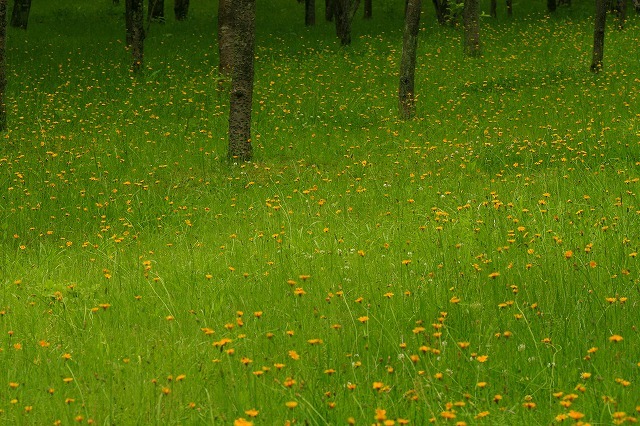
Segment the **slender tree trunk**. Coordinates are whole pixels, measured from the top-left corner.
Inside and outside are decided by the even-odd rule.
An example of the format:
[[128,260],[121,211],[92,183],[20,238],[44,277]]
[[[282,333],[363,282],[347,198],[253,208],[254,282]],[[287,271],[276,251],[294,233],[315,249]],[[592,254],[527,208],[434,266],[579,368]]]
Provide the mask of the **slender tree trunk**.
[[334,0],[325,0],[325,20],[328,22],[332,22],[334,17],[334,6],[333,4]]
[[351,41],[351,24],[355,13],[361,0],[333,0],[336,29],[336,33],[340,41],[342,46],[350,45]]
[[165,22],[164,7],[164,0],[148,0],[148,21],[161,22]]
[[364,13],[363,15],[364,19],[371,19],[372,17],[372,0],[364,0]]
[[234,38],[233,34],[234,16],[232,6],[232,0],[219,0],[218,7],[218,39],[219,61],[219,73],[224,76],[230,77],[233,66]]
[[596,0],[594,33],[594,39],[592,63],[590,68],[593,73],[598,73],[602,68],[603,64],[604,44],[606,20],[606,0]]
[[618,23],[618,27],[620,30],[624,29],[625,24],[627,19],[627,1],[625,0],[617,0],[617,11]]
[[464,48],[465,52],[468,56],[475,57],[480,55],[481,51],[479,29],[479,7],[478,0],[465,0],[464,3],[463,13],[464,35]]
[[5,99],[7,82],[6,75],[6,41],[7,19],[7,0],[0,0],[0,132],[4,132],[7,128],[6,105]]
[[[443,25],[447,23],[449,19],[450,8],[449,7],[449,0],[433,0],[437,20],[439,24]],[[405,3],[405,16],[408,8],[408,3]]]
[[549,12],[555,12],[557,5],[556,0],[547,0],[547,8]]
[[416,55],[418,40],[420,15],[421,13],[421,0],[409,0],[405,16],[405,20],[403,40],[403,45],[400,70],[399,93],[399,114],[402,119],[410,119],[414,117],[416,112],[414,87],[416,60]]
[[145,34],[144,27],[144,5],[143,0],[130,0],[130,9],[126,12],[131,14],[131,21],[132,25],[131,34],[131,48],[133,60],[131,69],[136,74],[140,73],[143,69],[144,43]]
[[230,99],[228,159],[234,161],[250,161],[253,154],[251,135],[251,118],[254,71],[255,21],[255,0],[232,0],[232,8],[235,13],[234,20],[234,55],[232,75],[232,87]]
[[510,18],[512,15],[512,0],[506,0],[506,6],[507,14]]
[[189,4],[189,0],[174,0],[174,9],[175,19],[179,21],[186,20],[187,16],[188,16]]
[[315,17],[315,0],[305,0],[305,25],[308,26],[314,26],[316,18]]
[[491,0],[490,5],[490,16],[494,18],[498,17],[497,16],[497,0]]
[[31,4],[31,0],[14,0],[11,22],[10,23],[11,27],[23,29],[27,29],[29,15]]

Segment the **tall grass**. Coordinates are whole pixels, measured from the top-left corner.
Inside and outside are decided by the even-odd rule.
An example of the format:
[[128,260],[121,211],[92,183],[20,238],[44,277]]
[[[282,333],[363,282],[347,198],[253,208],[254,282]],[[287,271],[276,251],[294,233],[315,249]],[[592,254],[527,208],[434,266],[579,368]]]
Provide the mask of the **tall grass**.
[[579,4],[546,17],[540,5],[517,5],[515,18],[482,19],[483,58],[464,59],[459,27],[438,27],[428,4],[423,17],[417,73],[418,119],[398,122],[396,92],[401,43],[402,1],[378,4],[370,23],[355,17],[353,46],[340,49],[328,23],[304,29],[301,7],[283,2],[259,3],[254,123],[256,162],[232,166],[226,162],[227,96],[217,88],[214,4],[196,0],[189,21],[151,25],[145,45],[146,74],[138,79],[129,74],[129,54],[123,46],[123,11],[107,2],[34,3],[28,32],[9,31],[9,128],[0,151],[0,364],[0,420],[8,424],[94,423],[135,424],[260,424],[429,423],[547,424],[561,420],[605,423],[633,421],[638,410],[638,264],[640,207],[637,200],[640,161],[638,103],[638,19],[633,15],[623,32],[608,28],[604,72],[594,76],[588,70],[592,29],[589,7]]

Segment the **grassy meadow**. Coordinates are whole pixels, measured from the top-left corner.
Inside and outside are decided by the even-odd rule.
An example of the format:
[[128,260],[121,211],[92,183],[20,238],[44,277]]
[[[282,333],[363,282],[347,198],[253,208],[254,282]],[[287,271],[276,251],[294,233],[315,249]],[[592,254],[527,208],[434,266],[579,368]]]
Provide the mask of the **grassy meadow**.
[[113,6],[110,1],[64,0],[57,2],[34,1],[28,31],[8,31],[8,126],[0,152],[0,423],[22,425],[71,424],[162,425],[391,424],[622,424],[640,417],[640,259],[636,259],[640,245],[640,19],[634,13],[622,32],[609,16],[603,73],[591,75],[592,3],[583,1],[546,16],[543,2],[516,2],[512,21],[500,7],[497,19],[482,18],[483,57],[471,61],[463,57],[461,28],[437,26],[431,3],[425,0],[417,68],[418,118],[407,122],[397,121],[397,92],[402,33],[402,0],[375,0],[372,21],[355,16],[352,47],[341,48],[318,3],[318,25],[304,28],[303,7],[292,0],[258,1],[254,127],[255,162],[237,165],[226,162],[228,94],[217,89],[216,3],[193,0],[188,22],[175,22],[168,2],[166,24],[151,24],[145,44],[146,75],[138,79],[129,74],[130,54],[124,47],[123,5]]

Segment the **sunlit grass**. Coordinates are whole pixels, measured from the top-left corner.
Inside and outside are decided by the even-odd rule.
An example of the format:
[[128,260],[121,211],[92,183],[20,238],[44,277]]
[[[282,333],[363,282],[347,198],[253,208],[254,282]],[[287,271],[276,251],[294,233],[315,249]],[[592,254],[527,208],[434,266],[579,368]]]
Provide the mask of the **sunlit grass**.
[[639,65],[628,47],[637,45],[637,18],[633,16],[624,31],[608,31],[604,73],[593,77],[588,69],[592,32],[588,9],[561,9],[551,18],[536,10],[515,10],[516,21],[483,19],[484,56],[470,62],[462,56],[460,28],[437,27],[429,4],[423,18],[418,65],[418,119],[405,123],[395,119],[402,5],[383,4],[372,22],[355,21],[353,47],[341,49],[327,23],[304,29],[301,8],[291,4],[266,7],[259,13],[254,117],[255,163],[233,166],[226,163],[227,96],[217,90],[214,8],[196,1],[189,22],[152,25],[145,49],[148,70],[140,80],[129,75],[129,53],[124,49],[121,11],[106,4],[34,8],[29,32],[9,31],[9,129],[0,152],[0,361],[5,368],[0,385],[0,420],[6,424],[99,423],[130,424],[373,424],[464,424],[548,424],[556,422],[622,423],[634,421],[638,410],[638,291],[640,122],[637,114]]

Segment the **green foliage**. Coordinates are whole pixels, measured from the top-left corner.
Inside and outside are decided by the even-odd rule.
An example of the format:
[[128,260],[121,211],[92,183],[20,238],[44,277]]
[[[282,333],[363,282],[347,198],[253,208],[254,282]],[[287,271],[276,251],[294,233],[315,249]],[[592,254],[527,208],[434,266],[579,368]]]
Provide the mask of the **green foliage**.
[[639,63],[627,50],[638,43],[636,16],[623,31],[608,31],[604,72],[594,77],[589,71],[592,23],[587,9],[560,8],[553,17],[516,3],[515,19],[482,20],[483,57],[467,62],[462,53],[460,28],[438,26],[428,6],[424,13],[417,67],[418,119],[401,123],[396,117],[403,2],[374,4],[374,21],[355,20],[353,46],[340,48],[329,23],[306,29],[301,8],[290,2],[259,2],[254,125],[256,162],[233,167],[225,162],[228,98],[218,87],[213,5],[193,0],[190,21],[151,26],[145,46],[146,77],[135,80],[129,73],[130,53],[125,50],[122,10],[106,2],[34,2],[29,31],[9,31],[8,132],[0,149],[0,311],[0,423],[13,424],[92,422],[103,424],[229,424],[242,418],[261,424],[344,424],[350,417],[359,424],[396,420],[506,424],[549,424],[565,416],[600,424],[633,417],[638,405],[638,290],[640,121],[637,112]]

